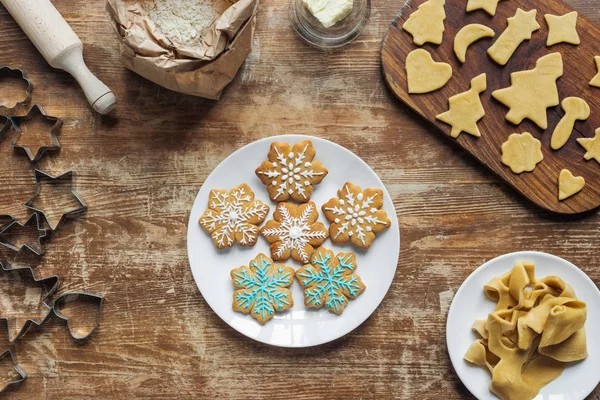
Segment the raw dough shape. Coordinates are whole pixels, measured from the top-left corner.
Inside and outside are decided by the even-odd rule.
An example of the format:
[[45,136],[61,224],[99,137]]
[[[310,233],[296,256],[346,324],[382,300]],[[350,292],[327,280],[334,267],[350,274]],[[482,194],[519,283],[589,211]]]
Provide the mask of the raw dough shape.
[[496,11],[498,4],[501,0],[468,0],[466,11],[470,12],[481,9],[485,10],[490,16],[495,16]]
[[580,192],[584,187],[586,183],[584,178],[580,176],[576,178],[568,169],[563,169],[560,173],[558,182],[559,192],[559,200],[562,201]]
[[407,81],[409,94],[420,94],[432,92],[440,89],[446,85],[452,76],[452,68],[449,64],[441,62],[435,62],[429,52],[423,49],[417,49],[408,54],[406,61]]
[[414,44],[420,46],[428,42],[435,44],[441,44],[443,39],[443,34],[445,29],[444,22],[446,15],[444,8],[445,4],[445,0],[428,0],[420,5],[416,11],[412,13],[402,27],[406,31],[412,35]]
[[541,142],[532,136],[528,131],[522,134],[514,134],[510,135],[508,141],[502,145],[502,163],[511,168],[512,172],[516,174],[519,174],[523,172],[530,172],[535,169],[537,164],[543,160],[543,155],[541,149]]
[[548,47],[559,43],[568,43],[576,45],[581,43],[576,27],[578,14],[575,10],[573,12],[560,16],[549,14],[545,14],[545,19],[548,25],[549,29],[547,44]]
[[597,67],[598,73],[595,77],[591,80],[590,85],[596,87],[600,87],[600,56],[595,56],[594,59]]
[[466,53],[469,46],[480,39],[487,37],[494,37],[495,33],[492,29],[484,25],[478,24],[471,24],[464,27],[456,34],[454,42],[454,52],[461,63],[464,63],[466,59]]
[[589,106],[585,100],[575,97],[570,97],[563,100],[561,104],[565,114],[555,129],[551,139],[551,145],[552,149],[557,150],[563,147],[571,136],[576,121],[580,120],[581,121],[587,120],[590,116],[591,111]]
[[488,55],[497,63],[504,66],[510,59],[521,43],[526,40],[530,40],[533,32],[539,30],[540,26],[536,21],[537,10],[533,10],[526,12],[519,8],[514,16],[507,19],[508,27],[500,36],[497,40],[488,50]]
[[456,139],[462,131],[474,136],[478,137],[482,136],[476,123],[486,115],[480,99],[480,94],[486,90],[487,86],[487,78],[485,73],[472,79],[470,90],[454,96],[449,99],[449,111],[439,115],[435,118],[441,121],[452,126],[451,136]]
[[587,160],[595,159],[600,164],[600,127],[595,132],[595,138],[581,138],[577,139],[578,143],[587,151],[584,157]]
[[559,95],[556,80],[563,75],[563,65],[561,53],[553,53],[540,58],[536,63],[536,67],[531,70],[515,72],[511,74],[511,86],[493,92],[492,96],[510,109],[505,118],[512,123],[518,125],[526,118],[531,120],[544,130],[548,127],[547,116],[547,108],[559,105]]

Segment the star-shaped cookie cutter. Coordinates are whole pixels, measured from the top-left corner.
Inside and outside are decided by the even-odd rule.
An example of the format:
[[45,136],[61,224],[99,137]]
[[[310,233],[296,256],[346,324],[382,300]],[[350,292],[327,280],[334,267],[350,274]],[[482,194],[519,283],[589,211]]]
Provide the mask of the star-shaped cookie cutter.
[[4,384],[4,386],[0,388],[0,393],[2,393],[10,387],[10,386],[22,383],[27,377],[26,371],[20,367],[15,360],[13,353],[11,349],[8,349],[0,354],[0,360],[4,359],[7,355],[10,357],[13,370],[18,376],[18,377]]
[[60,277],[57,275],[45,278],[37,279],[33,270],[31,267],[22,267],[12,268],[7,264],[5,265],[0,261],[1,273],[11,273],[15,272],[20,275],[24,271],[28,273],[33,282],[42,284],[46,290],[46,293],[42,297],[41,302],[47,311],[43,317],[39,319],[27,319],[15,337],[11,338],[11,332],[9,324],[9,318],[0,314],[0,320],[4,320],[7,322],[9,342],[13,343],[25,335],[30,328],[34,325],[39,326],[48,320],[52,316],[53,306],[48,303],[48,301],[57,291],[60,285]]
[[[52,231],[56,231],[61,224],[68,218],[81,214],[87,210],[87,205],[81,198],[72,188],[73,171],[68,171],[60,175],[54,177],[42,171],[35,169],[36,192],[25,204],[25,206],[33,211],[42,215],[48,224]],[[40,193],[41,185],[43,181],[50,181],[55,182],[62,180],[69,180],[69,190],[79,204],[79,207],[64,213],[57,224],[53,225],[43,210],[33,207],[33,204]]]
[[16,102],[13,107],[8,107],[3,104],[0,104],[0,107],[7,109],[14,109],[21,105],[26,104],[31,100],[32,92],[32,85],[31,81],[27,77],[27,76],[22,70],[18,69],[14,69],[7,66],[2,66],[0,69],[0,78],[7,77],[21,79],[26,83],[25,93],[26,95],[25,99],[19,102]]
[[[42,107],[36,104],[31,109],[25,116],[14,116],[9,118],[15,131],[11,142],[11,146],[16,149],[23,149],[32,162],[39,161],[46,151],[53,150],[60,150],[60,144],[56,136],[63,123],[60,118],[49,116],[45,113]],[[18,143],[22,136],[21,123],[32,119],[38,116],[44,117],[42,118],[53,123],[53,125],[49,132],[52,145],[46,146],[40,146],[35,154],[33,152],[28,146],[18,144]]]
[[[42,241],[47,235],[46,229],[41,228],[40,219],[37,212],[31,215],[26,222],[22,224],[15,220],[11,222],[4,228],[0,231],[0,245],[1,245],[15,251],[19,252],[25,247],[37,255],[41,255],[45,252],[43,248]],[[16,228],[21,229],[35,222],[38,234],[37,237],[38,246],[36,248],[35,244],[29,243],[24,244],[19,247],[3,239],[2,236],[5,235]]]

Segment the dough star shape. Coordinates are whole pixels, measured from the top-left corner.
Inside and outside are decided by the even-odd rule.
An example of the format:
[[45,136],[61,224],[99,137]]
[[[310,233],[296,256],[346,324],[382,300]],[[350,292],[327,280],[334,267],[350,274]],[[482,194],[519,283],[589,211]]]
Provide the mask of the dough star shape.
[[477,137],[482,136],[477,125],[478,121],[486,115],[479,96],[487,87],[487,79],[485,73],[478,76],[471,81],[471,90],[454,96],[449,99],[449,111],[435,117],[441,121],[452,126],[451,136],[456,139],[462,131]]
[[487,12],[490,16],[495,16],[498,4],[502,0],[468,0],[466,11],[470,12],[481,9]]
[[577,139],[578,143],[587,151],[584,157],[587,160],[595,159],[600,164],[600,127],[595,132],[595,138],[581,138]]
[[511,168],[512,172],[519,174],[523,172],[532,172],[538,164],[543,160],[543,155],[541,149],[541,142],[526,131],[524,134],[514,134],[510,135],[508,141],[502,145],[502,163]]
[[242,184],[230,191],[224,190],[211,190],[209,197],[209,207],[199,219],[199,224],[206,232],[211,234],[215,246],[219,249],[233,246],[235,242],[242,246],[254,246],[257,241],[259,230],[258,226],[265,220],[269,211],[269,207],[259,200],[255,200],[253,190],[246,184]]
[[497,40],[488,50],[488,54],[494,61],[500,65],[506,65],[521,43],[526,40],[530,40],[534,31],[540,30],[540,25],[536,22],[537,10],[533,10],[526,12],[519,8],[514,16],[507,19],[508,27],[500,36]]
[[466,59],[466,53],[469,46],[475,42],[486,37],[494,37],[495,33],[492,29],[484,25],[478,24],[471,24],[464,27],[456,34],[454,42],[454,52],[461,63],[464,63]]
[[409,94],[420,94],[429,93],[440,89],[446,85],[452,76],[452,68],[449,64],[441,62],[435,62],[429,52],[423,49],[417,49],[408,54],[406,61],[407,82]]
[[595,56],[594,58],[598,72],[598,74],[590,81],[590,85],[596,87],[600,87],[600,56]]
[[446,15],[444,8],[445,4],[445,0],[428,0],[420,5],[416,11],[412,13],[402,27],[406,31],[412,35],[414,44],[420,46],[428,42],[435,44],[441,44],[443,39],[443,34],[445,29],[444,22]]
[[260,230],[260,234],[269,242],[273,260],[278,261],[285,261],[291,257],[296,261],[308,263],[311,255],[314,251],[314,247],[320,246],[329,236],[329,232],[321,222],[317,222],[319,214],[316,206],[314,202],[305,203],[297,206],[293,204],[281,202],[277,207],[273,216],[274,219],[267,222],[264,227]]
[[561,53],[553,53],[540,58],[536,63],[536,67],[532,70],[515,72],[511,74],[511,86],[493,92],[492,96],[510,109],[505,119],[518,126],[526,117],[543,129],[548,128],[547,115],[547,108],[559,105],[559,95],[556,80],[563,75],[563,65]]
[[563,169],[560,173],[558,182],[559,192],[559,200],[562,201],[568,198],[573,196],[581,191],[584,187],[586,183],[584,177],[575,177],[568,169]]
[[547,44],[548,47],[559,43],[568,43],[576,45],[581,43],[576,27],[578,14],[575,10],[573,12],[560,16],[548,14],[545,15],[545,19],[548,25],[549,29]]

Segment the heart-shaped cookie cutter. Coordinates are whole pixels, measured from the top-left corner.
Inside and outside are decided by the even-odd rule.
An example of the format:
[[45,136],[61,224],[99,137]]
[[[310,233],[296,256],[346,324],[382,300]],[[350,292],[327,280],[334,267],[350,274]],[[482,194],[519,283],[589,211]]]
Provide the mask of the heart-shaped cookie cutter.
[[[80,340],[85,340],[96,331],[100,323],[100,318],[104,300],[103,296],[93,294],[84,292],[69,292],[60,296],[54,301],[53,308],[54,314],[59,318],[67,322],[67,327],[71,336],[75,339]],[[80,334],[72,327],[72,318],[65,316],[61,311],[64,305],[73,302],[81,300],[94,303],[97,305],[96,318],[93,328],[86,334]]]

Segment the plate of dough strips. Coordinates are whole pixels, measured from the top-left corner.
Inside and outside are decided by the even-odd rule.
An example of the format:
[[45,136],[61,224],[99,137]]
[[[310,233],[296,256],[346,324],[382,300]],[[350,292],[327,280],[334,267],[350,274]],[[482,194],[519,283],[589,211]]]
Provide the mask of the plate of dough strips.
[[225,159],[207,178],[194,203],[189,221],[187,239],[189,261],[196,283],[204,298],[216,314],[237,331],[260,342],[283,347],[308,347],[328,342],[345,335],[363,323],[378,307],[391,285],[399,259],[400,236],[397,218],[391,198],[382,182],[368,165],[352,152],[327,140],[306,136],[286,135],[259,140],[238,150]]
[[600,292],[591,279],[576,266],[558,257],[539,252],[520,252],[501,256],[486,263],[471,274],[457,292],[449,311],[447,325],[447,342],[450,358],[459,377],[471,393],[481,400],[499,398],[504,400],[555,399],[583,400],[600,383],[600,344],[597,333],[600,328]]

